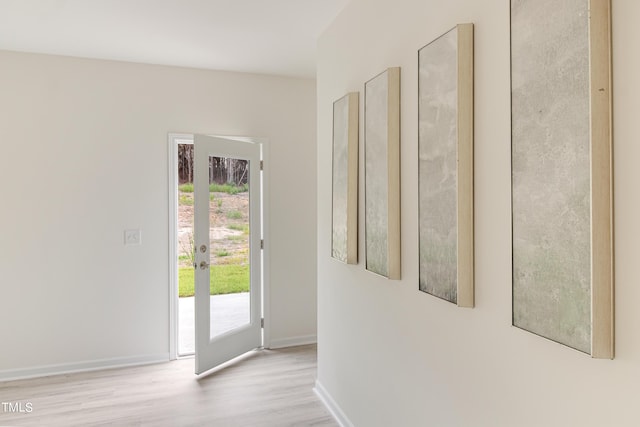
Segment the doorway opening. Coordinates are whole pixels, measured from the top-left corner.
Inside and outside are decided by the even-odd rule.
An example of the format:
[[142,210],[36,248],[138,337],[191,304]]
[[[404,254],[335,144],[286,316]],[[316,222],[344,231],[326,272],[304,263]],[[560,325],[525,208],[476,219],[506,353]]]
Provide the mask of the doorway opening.
[[[208,155],[208,189],[203,197],[202,190],[198,190],[198,201],[206,200],[209,238],[205,241],[210,245],[205,249],[196,235],[194,224],[199,221],[193,213],[198,203],[195,198],[194,135],[169,134],[170,159],[170,286],[170,353],[172,358],[194,355],[197,351],[196,321],[197,317],[196,281],[200,270],[207,270],[210,281],[208,336],[210,343],[218,342],[222,344],[233,331],[245,329],[255,324],[256,311],[252,311],[257,301],[249,292],[253,283],[261,284],[262,294],[266,298],[267,293],[266,272],[264,268],[260,272],[261,279],[256,282],[256,272],[251,261],[256,248],[252,230],[262,231],[262,241],[266,233],[262,226],[265,221],[263,217],[264,209],[260,206],[260,215],[255,216],[256,206],[249,202],[256,187],[249,185],[250,175],[249,161],[229,155]],[[233,138],[241,143],[264,144],[249,138]],[[266,318],[267,310],[260,297],[262,318]],[[263,194],[265,174],[261,171],[263,179],[258,191]],[[263,332],[263,346],[267,339],[266,329]],[[250,228],[251,222],[255,223],[257,217],[260,224]],[[266,251],[259,255],[264,261]],[[202,189],[202,174],[199,182]],[[203,179],[207,187],[207,176]],[[267,321],[258,319],[265,325]]]

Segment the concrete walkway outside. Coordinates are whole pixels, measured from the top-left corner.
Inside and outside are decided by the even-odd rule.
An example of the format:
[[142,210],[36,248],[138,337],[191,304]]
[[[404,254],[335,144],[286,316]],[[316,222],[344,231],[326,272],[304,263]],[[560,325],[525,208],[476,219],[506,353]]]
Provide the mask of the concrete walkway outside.
[[[242,293],[210,296],[211,312],[210,325],[213,337],[234,329],[250,322],[250,299],[248,291]],[[195,320],[194,297],[179,298],[179,304],[178,308],[179,312],[178,353],[182,355],[195,352]]]

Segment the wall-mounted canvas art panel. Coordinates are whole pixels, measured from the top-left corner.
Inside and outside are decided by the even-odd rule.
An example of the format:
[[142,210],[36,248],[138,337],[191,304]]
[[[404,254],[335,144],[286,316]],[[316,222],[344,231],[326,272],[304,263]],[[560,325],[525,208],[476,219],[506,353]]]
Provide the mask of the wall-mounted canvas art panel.
[[463,307],[474,307],[473,184],[473,24],[460,24],[419,51],[419,257],[419,289],[423,291]]
[[332,187],[332,246],[331,253],[332,257],[348,264],[357,264],[357,215],[358,193],[358,136],[359,96],[358,92],[351,92],[333,103],[333,164]]
[[390,279],[400,279],[400,115],[400,67],[388,69],[365,84],[365,233],[366,269]]
[[613,358],[613,290],[611,161],[610,0],[511,0],[512,121],[513,304],[513,325],[600,358]]

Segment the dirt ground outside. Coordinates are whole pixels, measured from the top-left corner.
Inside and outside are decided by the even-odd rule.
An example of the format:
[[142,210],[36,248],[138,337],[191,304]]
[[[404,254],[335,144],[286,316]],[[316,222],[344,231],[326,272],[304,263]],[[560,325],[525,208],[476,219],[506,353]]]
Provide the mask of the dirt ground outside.
[[[244,192],[233,195],[220,192],[211,192],[210,197],[210,252],[212,265],[229,264],[247,264],[249,253],[249,192]],[[178,247],[179,267],[192,267],[192,258],[189,254],[193,249],[193,215],[194,211],[193,200],[193,193],[179,192],[178,219]]]

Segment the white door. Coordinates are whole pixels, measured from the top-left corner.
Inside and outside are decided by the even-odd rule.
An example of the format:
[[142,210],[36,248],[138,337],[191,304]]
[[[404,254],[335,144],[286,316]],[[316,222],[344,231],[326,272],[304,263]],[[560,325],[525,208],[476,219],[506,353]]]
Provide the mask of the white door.
[[[200,135],[194,135],[194,219],[195,279],[195,373],[199,374],[262,345],[261,314],[261,280],[262,276],[261,229],[261,144]],[[216,184],[231,182],[244,190],[237,194],[217,192]]]

